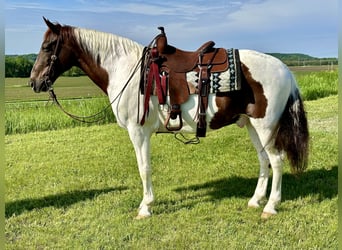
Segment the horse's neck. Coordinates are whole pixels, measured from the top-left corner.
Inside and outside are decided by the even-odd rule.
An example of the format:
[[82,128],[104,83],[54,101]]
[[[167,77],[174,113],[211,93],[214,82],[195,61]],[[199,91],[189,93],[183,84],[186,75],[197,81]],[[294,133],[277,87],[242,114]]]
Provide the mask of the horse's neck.
[[117,78],[124,77],[121,75],[129,74],[135,66],[141,56],[144,47],[137,43],[128,39],[116,36],[111,34],[88,30],[81,29],[77,29],[76,33],[79,38],[80,45],[82,48],[82,53],[78,55],[80,68],[107,94],[109,85],[116,81]]

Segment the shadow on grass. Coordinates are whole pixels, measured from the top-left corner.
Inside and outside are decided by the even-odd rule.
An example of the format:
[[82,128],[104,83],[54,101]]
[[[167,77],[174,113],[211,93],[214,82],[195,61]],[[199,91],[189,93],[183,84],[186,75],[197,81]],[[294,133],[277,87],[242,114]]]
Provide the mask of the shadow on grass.
[[[330,199],[338,195],[338,167],[334,166],[329,170],[324,169],[314,170],[308,170],[299,176],[295,176],[291,174],[284,174],[282,184],[282,201],[289,200],[293,200],[297,198],[312,195],[318,195],[319,202],[325,199]],[[194,192],[192,201],[186,201],[188,207],[194,205],[199,202],[219,200],[234,197],[251,198],[254,192],[257,182],[257,178],[246,178],[238,176],[234,176],[232,177],[219,179],[199,184],[176,188],[173,190],[180,193],[187,192]],[[270,177],[268,188],[268,195],[269,195],[272,177]]]
[[74,204],[78,202],[93,199],[97,196],[108,193],[116,191],[120,191],[127,190],[127,187],[119,187],[115,188],[96,189],[86,190],[77,190],[65,193],[47,196],[39,198],[18,200],[18,201],[7,202],[5,205],[5,213],[6,219],[14,215],[19,215],[26,211],[31,211],[35,209],[41,209],[41,208],[53,206],[57,208],[65,208]]

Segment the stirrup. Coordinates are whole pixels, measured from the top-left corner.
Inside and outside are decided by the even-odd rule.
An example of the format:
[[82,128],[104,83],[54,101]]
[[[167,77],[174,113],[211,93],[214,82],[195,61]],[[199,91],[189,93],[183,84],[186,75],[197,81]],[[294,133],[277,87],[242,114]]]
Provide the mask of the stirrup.
[[[177,131],[181,129],[183,125],[182,117],[180,108],[176,108],[178,109],[171,109],[171,110],[168,115],[167,119],[166,119],[164,124],[166,129],[169,131]],[[177,117],[179,118],[179,125],[174,127],[170,126],[170,119],[174,120],[178,118]],[[180,106],[176,104],[176,105],[173,106],[173,108],[177,106],[178,107]]]

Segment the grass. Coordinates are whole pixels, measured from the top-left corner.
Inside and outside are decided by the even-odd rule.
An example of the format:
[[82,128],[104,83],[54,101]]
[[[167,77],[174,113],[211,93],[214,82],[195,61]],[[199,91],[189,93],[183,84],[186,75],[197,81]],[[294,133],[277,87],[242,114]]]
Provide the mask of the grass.
[[5,137],[6,155],[6,249],[218,249],[337,249],[337,95],[306,102],[311,134],[310,161],[308,170],[299,178],[292,176],[287,165],[283,178],[283,199],[277,216],[265,221],[260,219],[261,209],[247,209],[247,201],[252,196],[257,181],[258,169],[257,157],[245,130],[233,125],[211,133],[197,145],[182,145],[170,135],[157,135],[152,137],[152,152],[153,180],[156,199],[153,218],[140,221],[134,220],[142,195],[142,188],[132,147],[126,131],[121,129],[115,124],[87,127],[79,127],[50,131],[8,135]]
[[[98,113],[100,114],[93,119],[89,119],[92,121],[98,121],[94,123],[82,123],[67,116],[55,105],[51,102],[38,101],[34,102],[19,102],[7,103],[6,106],[5,121],[6,119],[5,134],[28,133],[35,131],[42,131],[62,129],[64,128],[82,126],[91,126],[95,124],[103,124],[115,122],[115,118],[111,109],[109,106],[108,98],[100,98],[77,99],[61,100],[60,102],[64,109],[73,114],[80,116],[90,116]],[[104,110],[105,106],[109,108]]]
[[303,96],[305,100],[316,100],[328,96],[337,94],[338,86],[338,71],[337,70],[333,71],[309,72],[306,73],[298,72],[295,74]]
[[[104,95],[101,91],[88,77],[84,76],[85,77],[59,77],[54,84],[54,89],[57,95],[61,99],[71,99],[91,97],[95,97],[104,96]],[[31,88],[28,84],[29,80],[28,78],[5,78],[5,94],[6,102],[25,101],[48,100],[48,94],[43,93],[39,94],[34,93]]]

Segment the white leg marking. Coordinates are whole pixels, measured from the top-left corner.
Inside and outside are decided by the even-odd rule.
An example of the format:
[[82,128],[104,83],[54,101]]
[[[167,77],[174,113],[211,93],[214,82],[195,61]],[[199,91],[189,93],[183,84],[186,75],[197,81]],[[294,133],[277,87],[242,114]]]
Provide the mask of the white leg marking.
[[266,193],[269,176],[269,163],[270,163],[267,155],[261,143],[258,135],[254,127],[249,123],[248,122],[247,126],[251,139],[258,154],[258,157],[260,165],[260,169],[259,176],[256,188],[253,197],[249,200],[248,205],[248,207],[252,207],[256,208],[260,206],[261,201],[266,197]]
[[282,174],[283,162],[281,156],[281,155],[273,146],[271,147],[267,147],[266,150],[269,156],[271,165],[273,171],[272,186],[270,196],[268,201],[265,207],[264,206],[263,214],[277,214],[276,207],[277,204],[280,203],[281,199]]
[[140,176],[142,181],[143,187],[143,199],[141,202],[139,207],[137,219],[148,217],[152,215],[151,206],[154,200],[151,176],[152,172],[150,161],[150,141],[151,133],[142,127],[134,127],[128,129],[129,135],[134,147],[138,164]]

